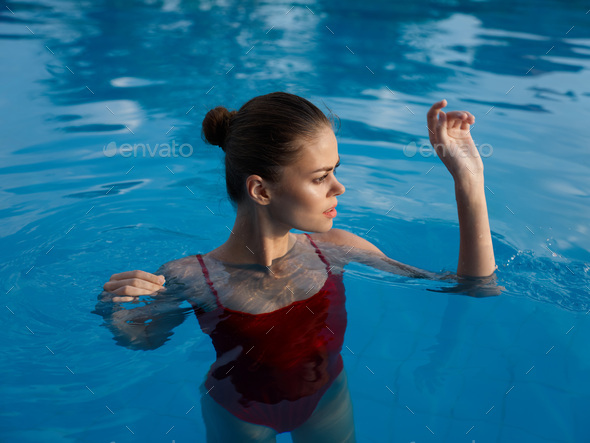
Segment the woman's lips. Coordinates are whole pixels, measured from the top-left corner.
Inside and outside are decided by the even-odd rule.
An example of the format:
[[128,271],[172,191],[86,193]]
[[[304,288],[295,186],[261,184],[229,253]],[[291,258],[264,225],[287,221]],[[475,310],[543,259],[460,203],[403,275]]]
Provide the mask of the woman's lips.
[[335,207],[329,210],[324,212],[324,215],[328,217],[329,218],[333,218],[337,216],[337,212],[335,208]]

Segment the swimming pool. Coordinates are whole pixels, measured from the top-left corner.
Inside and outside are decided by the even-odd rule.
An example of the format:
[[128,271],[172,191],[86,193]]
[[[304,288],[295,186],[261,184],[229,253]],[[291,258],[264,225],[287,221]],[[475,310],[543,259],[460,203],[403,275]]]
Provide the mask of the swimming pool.
[[506,288],[501,296],[481,299],[429,291],[440,286],[431,282],[411,281],[355,264],[345,272],[348,324],[342,356],[349,377],[358,442],[495,441],[589,442],[590,380],[589,220],[590,168],[587,121],[590,111],[590,12],[582,2],[365,2],[314,3],[260,2],[77,2],[57,1],[9,2],[1,12],[0,84],[3,134],[1,147],[3,347],[1,440],[25,442],[204,441],[198,386],[215,356],[209,338],[200,332],[194,316],[187,318],[165,345],[148,353],[117,347],[99,317],[91,313],[101,286],[112,273],[134,268],[155,271],[160,264],[187,254],[208,251],[225,239],[234,213],[225,197],[221,150],[203,145],[199,126],[207,109],[219,104],[236,108],[253,95],[279,90],[293,92],[331,109],[342,119],[338,137],[342,164],[337,173],[348,191],[340,198],[335,225],[369,239],[392,258],[433,271],[456,269],[458,233],[451,178],[428,148],[425,113],[432,102],[446,97],[450,108],[470,110],[477,118],[472,134],[485,158],[487,197],[500,283]]

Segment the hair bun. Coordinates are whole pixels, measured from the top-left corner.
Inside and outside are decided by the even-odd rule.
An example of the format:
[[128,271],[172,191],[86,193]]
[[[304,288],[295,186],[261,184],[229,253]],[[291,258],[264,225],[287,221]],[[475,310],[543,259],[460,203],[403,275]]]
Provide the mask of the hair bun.
[[203,120],[202,127],[203,134],[207,142],[210,144],[222,147],[225,152],[225,143],[228,135],[231,118],[236,114],[236,111],[228,111],[225,107],[219,106],[209,111],[208,112]]

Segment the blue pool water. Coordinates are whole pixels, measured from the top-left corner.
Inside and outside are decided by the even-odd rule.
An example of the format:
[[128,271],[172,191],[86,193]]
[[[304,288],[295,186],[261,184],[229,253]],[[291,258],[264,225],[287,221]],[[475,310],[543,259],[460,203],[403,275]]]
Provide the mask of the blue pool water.
[[206,110],[219,104],[236,108],[254,95],[283,90],[301,95],[339,115],[340,179],[348,190],[340,199],[335,225],[367,238],[394,259],[433,271],[456,270],[458,231],[452,181],[441,162],[429,152],[425,113],[432,102],[446,97],[450,108],[470,110],[477,118],[472,133],[485,157],[486,191],[500,284],[506,288],[500,296],[482,299],[430,291],[440,285],[404,279],[360,265],[350,265],[345,274],[349,323],[342,355],[348,373],[358,442],[590,442],[590,288],[590,152],[588,148],[590,105],[590,5],[580,1],[472,1],[360,2],[110,1],[33,0],[4,2],[0,11],[0,109],[1,115],[0,168],[2,369],[0,441],[29,442],[204,442],[198,386],[215,356],[209,338],[200,332],[195,316],[188,317],[165,345],[151,352],[132,351],[116,345],[100,317],[91,314],[103,283],[114,273],[135,268],[154,272],[162,263],[188,254],[209,251],[225,240],[234,214],[225,196],[221,150],[203,145],[199,127]]

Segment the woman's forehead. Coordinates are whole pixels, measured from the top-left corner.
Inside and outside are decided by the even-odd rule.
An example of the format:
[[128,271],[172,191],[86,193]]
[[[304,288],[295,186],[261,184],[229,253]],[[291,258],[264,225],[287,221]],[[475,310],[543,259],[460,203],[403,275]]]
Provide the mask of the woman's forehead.
[[309,165],[318,162],[323,164],[317,165],[317,169],[325,166],[329,167],[333,167],[338,160],[338,145],[333,129],[327,128],[319,133],[316,137],[303,143],[301,147],[303,152],[298,163]]

